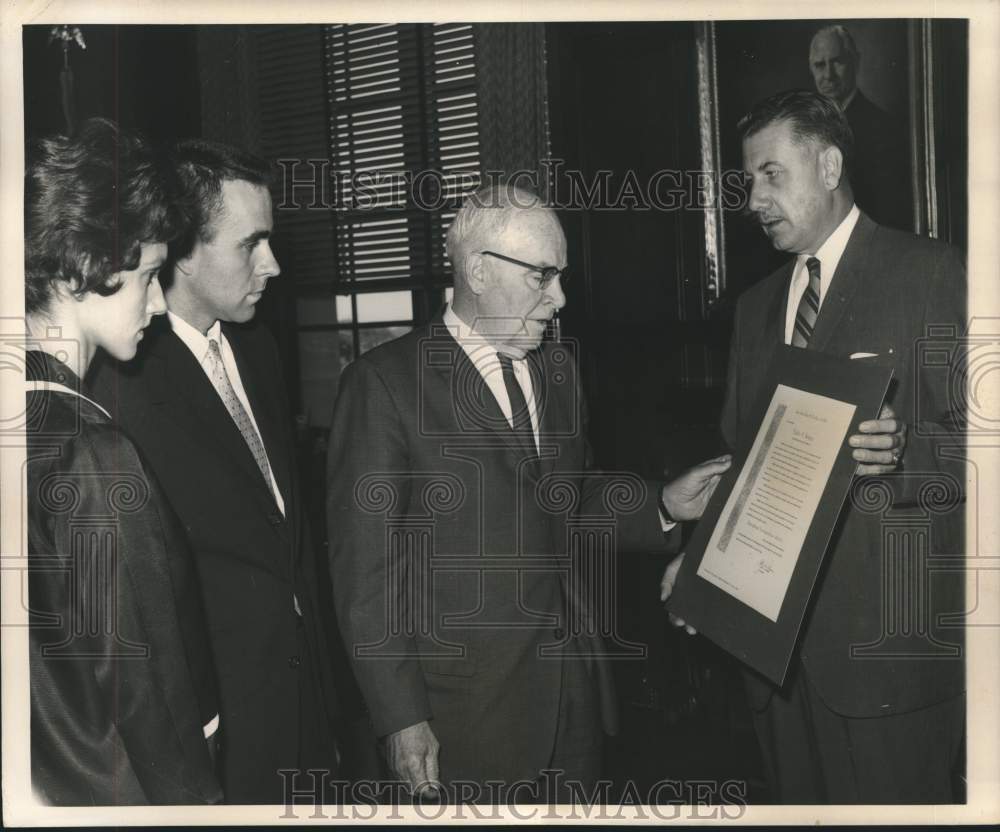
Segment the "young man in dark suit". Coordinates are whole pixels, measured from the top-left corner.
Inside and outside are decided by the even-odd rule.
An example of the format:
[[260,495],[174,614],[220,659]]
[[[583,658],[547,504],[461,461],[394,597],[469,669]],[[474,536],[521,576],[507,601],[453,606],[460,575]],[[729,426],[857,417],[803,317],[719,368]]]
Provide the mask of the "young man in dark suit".
[[[447,245],[455,273],[453,301],[433,322],[358,358],[344,373],[333,422],[329,452],[328,513],[335,601],[345,643],[391,769],[417,791],[425,781],[441,781],[455,802],[504,802],[566,798],[569,781],[590,793],[601,772],[602,728],[613,731],[615,716],[607,653],[601,625],[613,624],[613,589],[607,582],[616,552],[666,552],[665,528],[698,517],[729,460],[725,457],[702,464],[665,487],[593,471],[575,361],[566,344],[542,343],[546,326],[566,301],[561,282],[566,266],[566,241],[556,216],[528,192],[497,184],[469,196],[448,232]],[[571,561],[575,541],[600,551],[596,560]],[[602,571],[586,580],[586,565]]]
[[176,163],[191,216],[190,233],[170,249],[171,270],[165,289],[168,312],[160,327],[152,327],[134,364],[102,366],[93,383],[101,399],[132,436],[160,480],[189,537],[198,566],[222,701],[221,759],[226,800],[231,803],[284,803],[286,779],[279,770],[337,769],[333,730],[333,697],[328,654],[316,609],[313,553],[302,515],[289,410],[275,341],[263,327],[248,325],[269,280],[281,272],[269,246],[273,220],[266,162],[233,147],[190,140],[176,148]]
[[[966,278],[961,256],[948,245],[879,226],[855,206],[849,173],[853,136],[840,109],[817,93],[794,91],[767,98],[740,122],[745,169],[752,182],[749,208],[775,247],[796,257],[745,293],[737,304],[721,427],[728,447],[745,446],[757,428],[749,420],[775,352],[781,344],[892,366],[894,377],[880,418],[861,422],[848,440],[859,463],[856,480],[829,546],[788,681],[781,690],[748,671],[747,689],[774,799],[784,803],[950,803],[961,798],[955,788],[962,765],[965,705],[962,627],[942,618],[963,612],[962,420],[953,370],[961,364],[955,342],[965,331]],[[936,365],[922,358],[921,343],[940,331]],[[927,555],[952,556],[952,570],[929,570]],[[677,560],[665,576],[664,594],[669,594]]]

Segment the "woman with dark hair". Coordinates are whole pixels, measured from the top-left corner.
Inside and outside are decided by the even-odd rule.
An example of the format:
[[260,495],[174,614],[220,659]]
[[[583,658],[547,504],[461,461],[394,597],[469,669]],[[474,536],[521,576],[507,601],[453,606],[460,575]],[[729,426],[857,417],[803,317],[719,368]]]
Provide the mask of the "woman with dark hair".
[[180,526],[130,440],[87,395],[82,380],[99,348],[122,361],[133,358],[149,320],[166,309],[157,277],[171,242],[183,229],[170,197],[170,170],[160,165],[144,141],[103,120],[90,120],[73,139],[56,137],[41,141],[25,179],[25,289],[27,320],[26,385],[32,784],[38,799],[56,805],[187,804],[220,802],[222,796],[213,764],[218,727],[218,702],[194,565]]

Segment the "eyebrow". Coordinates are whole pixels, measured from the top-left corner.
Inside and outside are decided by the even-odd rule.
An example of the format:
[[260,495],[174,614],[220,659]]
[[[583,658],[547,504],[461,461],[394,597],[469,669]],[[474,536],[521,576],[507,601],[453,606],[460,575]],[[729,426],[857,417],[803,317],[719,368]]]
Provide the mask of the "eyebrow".
[[[758,165],[756,169],[758,171],[763,171],[769,166],[773,165],[774,166],[781,167],[781,163],[771,160],[766,160]],[[753,171],[744,168],[744,172],[751,175]]]
[[240,245],[244,245],[258,242],[260,240],[269,238],[272,233],[268,230],[258,230],[240,240]]

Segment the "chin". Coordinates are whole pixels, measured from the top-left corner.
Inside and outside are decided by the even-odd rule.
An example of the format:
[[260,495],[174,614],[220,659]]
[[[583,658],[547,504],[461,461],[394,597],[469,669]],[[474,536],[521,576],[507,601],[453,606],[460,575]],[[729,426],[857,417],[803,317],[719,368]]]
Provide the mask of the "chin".
[[138,349],[138,343],[134,342],[128,345],[116,345],[113,347],[105,347],[105,351],[113,358],[119,361],[124,362],[130,361],[136,356]]

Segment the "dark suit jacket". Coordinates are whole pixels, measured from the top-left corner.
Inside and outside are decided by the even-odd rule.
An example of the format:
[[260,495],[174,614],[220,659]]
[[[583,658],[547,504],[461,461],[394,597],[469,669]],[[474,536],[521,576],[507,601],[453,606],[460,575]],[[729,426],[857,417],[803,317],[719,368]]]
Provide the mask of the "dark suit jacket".
[[[29,595],[30,608],[31,760],[33,790],[52,805],[196,804],[221,802],[222,796],[202,728],[219,710],[196,573],[181,531],[154,478],[147,474],[131,441],[91,403],[61,391],[31,391],[27,393]],[[79,390],[79,379],[64,365],[41,352],[29,352],[28,377]]]
[[[845,716],[866,717],[905,712],[951,697],[965,689],[962,662],[950,649],[962,643],[961,626],[944,627],[938,616],[962,611],[964,577],[960,571],[929,572],[917,566],[909,576],[917,583],[903,587],[895,602],[918,608],[917,618],[903,623],[900,630],[928,628],[928,635],[882,643],[880,648],[852,656],[852,647],[875,644],[899,624],[884,569],[896,576],[900,560],[890,560],[890,546],[883,537],[899,531],[890,521],[918,529],[929,525],[929,539],[910,539],[934,554],[960,555],[963,550],[961,492],[965,484],[961,463],[944,455],[947,448],[962,457],[961,417],[950,387],[949,365],[927,359],[923,343],[931,326],[954,327],[953,335],[935,338],[954,366],[960,364],[954,341],[966,331],[966,282],[964,266],[956,250],[942,243],[878,226],[862,212],[849,241],[818,316],[809,348],[846,358],[857,352],[872,353],[895,370],[887,401],[910,429],[901,471],[890,476],[855,481],[856,500],[848,498],[829,547],[800,644],[802,664],[826,705]],[[775,350],[783,343],[787,292],[794,265],[794,259],[738,299],[721,427],[728,446],[741,447],[756,428],[746,416],[752,411]],[[763,708],[772,689],[766,682],[749,681],[752,705]],[[938,481],[951,496],[936,506],[928,487]],[[890,490],[888,504],[880,507],[879,479]],[[933,646],[933,638],[950,647]]]
[[903,230],[913,230],[910,150],[906,130],[900,121],[873,103],[859,89],[845,113],[854,135],[855,143],[855,165],[850,177],[856,201],[860,208],[878,223]]
[[[564,345],[546,345],[531,355],[544,460],[533,469],[480,374],[438,317],[433,323],[363,355],[345,369],[333,420],[328,464],[328,512],[334,595],[342,632],[378,736],[428,719],[441,744],[442,779],[534,778],[547,763],[554,744],[561,666],[559,649],[542,656],[543,646],[567,642],[567,624],[584,613],[575,600],[567,617],[559,574],[551,556],[566,553],[571,517],[588,514],[598,534],[613,533],[620,551],[665,551],[666,544],[658,516],[656,489],[629,475],[617,476],[618,488],[592,470],[575,362]],[[613,728],[612,690],[606,661],[588,663],[601,693],[606,728]],[[578,600],[579,569],[568,581],[569,595]],[[571,640],[571,645],[595,645],[594,637]]]
[[[126,365],[103,364],[94,375],[94,391],[130,433],[160,480],[187,533],[198,563],[222,701],[224,787],[228,803],[282,802],[283,794],[278,768],[298,768],[300,683],[312,685],[320,702],[332,704],[327,651],[316,613],[314,557],[302,518],[289,411],[276,346],[265,328],[222,325],[238,362],[240,375],[285,504],[284,518],[233,419],[190,350],[172,331],[165,315],[148,329],[138,358]],[[322,671],[321,689],[300,673],[299,621],[293,607],[293,594],[299,599],[311,663]],[[323,712],[313,730],[330,735],[329,714]]]

